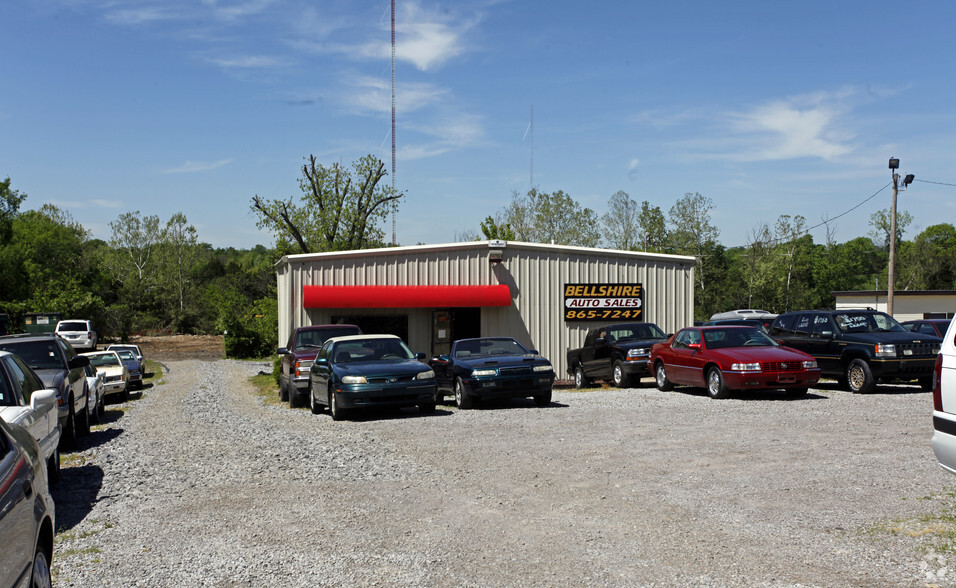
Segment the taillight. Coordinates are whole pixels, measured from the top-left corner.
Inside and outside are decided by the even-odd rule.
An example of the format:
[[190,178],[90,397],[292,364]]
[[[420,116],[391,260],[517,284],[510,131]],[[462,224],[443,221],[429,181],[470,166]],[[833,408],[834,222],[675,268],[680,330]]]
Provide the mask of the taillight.
[[939,411],[943,411],[941,395],[941,382],[943,359],[943,354],[941,353],[937,355],[937,356],[934,368],[932,384],[933,390],[933,394],[934,410]]

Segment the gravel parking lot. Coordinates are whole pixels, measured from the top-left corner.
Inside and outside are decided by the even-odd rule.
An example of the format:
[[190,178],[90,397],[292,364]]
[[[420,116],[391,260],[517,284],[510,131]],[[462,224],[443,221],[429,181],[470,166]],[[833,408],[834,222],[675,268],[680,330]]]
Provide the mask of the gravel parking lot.
[[55,491],[59,535],[53,562],[56,586],[734,586],[947,586],[956,584],[953,556],[940,551],[954,508],[956,479],[937,467],[930,447],[932,399],[914,386],[885,387],[865,396],[823,387],[798,400],[786,400],[782,393],[759,393],[716,402],[701,391],[660,392],[650,386],[628,390],[556,391],[552,406],[538,410],[529,398],[461,412],[448,405],[425,417],[412,410],[366,414],[353,421],[333,422],[328,415],[263,404],[247,379],[270,365],[258,362],[173,360],[164,381],[124,405],[110,405],[107,425],[95,428]]

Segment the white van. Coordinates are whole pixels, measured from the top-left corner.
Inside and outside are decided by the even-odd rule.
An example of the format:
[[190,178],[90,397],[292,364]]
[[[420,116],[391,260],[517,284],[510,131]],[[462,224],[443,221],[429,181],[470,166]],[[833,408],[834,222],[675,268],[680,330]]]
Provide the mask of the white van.
[[934,405],[932,446],[940,465],[950,472],[956,474],[956,320],[953,320],[948,328],[936,360],[933,381],[933,401]]

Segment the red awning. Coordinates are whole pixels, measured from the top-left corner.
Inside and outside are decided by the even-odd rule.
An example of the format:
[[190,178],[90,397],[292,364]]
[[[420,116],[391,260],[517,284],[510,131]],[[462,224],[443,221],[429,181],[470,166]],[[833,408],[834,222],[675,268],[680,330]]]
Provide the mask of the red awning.
[[502,307],[511,305],[510,288],[506,285],[472,285],[468,286],[452,285],[417,286],[316,286],[304,285],[303,290],[303,308],[450,308],[473,307]]

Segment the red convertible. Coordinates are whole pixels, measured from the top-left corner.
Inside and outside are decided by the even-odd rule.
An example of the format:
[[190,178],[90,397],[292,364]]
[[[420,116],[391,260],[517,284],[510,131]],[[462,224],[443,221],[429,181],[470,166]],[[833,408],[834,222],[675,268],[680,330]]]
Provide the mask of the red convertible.
[[657,387],[663,391],[671,390],[675,385],[705,387],[712,398],[727,398],[733,390],[766,389],[784,389],[789,396],[796,397],[805,395],[809,387],[818,383],[821,371],[812,356],[797,350],[780,346],[760,328],[739,326],[704,326],[684,328],[664,342],[652,345],[649,361],[656,379]]

